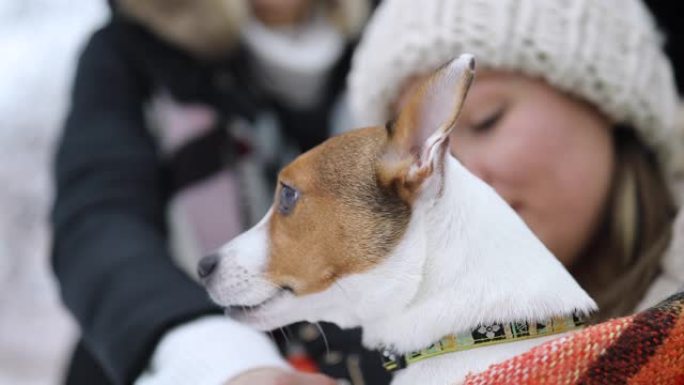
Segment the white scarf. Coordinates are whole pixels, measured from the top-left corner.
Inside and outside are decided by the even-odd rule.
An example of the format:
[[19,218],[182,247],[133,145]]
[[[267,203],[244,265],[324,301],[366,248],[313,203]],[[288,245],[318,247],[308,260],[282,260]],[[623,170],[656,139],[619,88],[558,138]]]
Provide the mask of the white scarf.
[[337,62],[344,50],[345,40],[343,34],[334,27],[322,12],[318,12],[304,24],[292,27],[269,28],[253,17],[242,30],[242,38],[253,60],[254,70],[261,85],[274,96],[291,107],[301,109],[315,106],[324,89],[330,71]]

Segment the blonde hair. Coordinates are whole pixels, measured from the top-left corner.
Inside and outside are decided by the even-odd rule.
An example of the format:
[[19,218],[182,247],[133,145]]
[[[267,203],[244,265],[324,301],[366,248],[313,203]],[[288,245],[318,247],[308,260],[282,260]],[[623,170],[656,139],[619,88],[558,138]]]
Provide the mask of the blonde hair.
[[579,283],[596,301],[600,309],[595,318],[599,321],[631,313],[643,297],[660,270],[660,262],[666,250],[672,235],[672,225],[676,212],[676,207],[653,153],[638,139],[633,129],[620,126],[615,129],[614,140],[617,158],[611,195],[602,227],[578,263],[570,269]]
[[[115,0],[122,14],[143,24],[164,40],[202,58],[211,58],[222,57],[228,50],[232,49],[239,43],[241,27],[249,20],[250,6],[247,0]],[[325,12],[332,22],[347,39],[355,39],[363,28],[371,12],[370,0],[318,0],[324,7]]]

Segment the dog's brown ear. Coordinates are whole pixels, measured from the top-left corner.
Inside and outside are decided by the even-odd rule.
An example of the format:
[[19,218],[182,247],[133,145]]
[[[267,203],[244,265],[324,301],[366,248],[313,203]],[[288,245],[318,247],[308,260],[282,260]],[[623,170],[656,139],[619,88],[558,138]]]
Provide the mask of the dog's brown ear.
[[399,114],[390,131],[390,138],[379,168],[379,177],[383,184],[396,186],[403,198],[410,201],[424,181],[440,167],[448,150],[448,137],[454,127],[463,105],[466,95],[474,76],[475,62],[472,55],[464,54],[445,65],[421,83],[411,95]]

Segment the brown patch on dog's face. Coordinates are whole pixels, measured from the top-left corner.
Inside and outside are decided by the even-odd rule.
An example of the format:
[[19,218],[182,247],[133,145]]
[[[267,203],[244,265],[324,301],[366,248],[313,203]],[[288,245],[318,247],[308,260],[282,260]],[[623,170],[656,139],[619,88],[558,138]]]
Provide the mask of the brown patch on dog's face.
[[[331,139],[301,156],[283,170],[279,177],[280,186],[276,191],[273,214],[269,222],[270,252],[267,275],[274,284],[289,287],[298,295],[314,293],[324,290],[340,277],[367,270],[382,261],[395,247],[404,233],[409,222],[411,210],[408,203],[402,199],[394,187],[379,181],[378,163],[388,143],[388,131],[381,127],[373,127],[354,131]],[[296,202],[283,209],[280,199],[292,191],[282,192],[289,187],[297,193]]]
[[428,180],[440,182],[443,176],[434,169],[441,169],[448,150],[448,137],[456,122],[474,75],[475,62],[472,55],[465,54],[448,63],[424,81],[401,110],[395,124],[358,130],[330,139],[298,158],[281,172],[273,212],[269,224],[269,253],[266,275],[274,285],[291,288],[296,294],[309,294],[324,290],[341,277],[365,271],[383,261],[399,242],[406,230],[411,216],[411,206]]

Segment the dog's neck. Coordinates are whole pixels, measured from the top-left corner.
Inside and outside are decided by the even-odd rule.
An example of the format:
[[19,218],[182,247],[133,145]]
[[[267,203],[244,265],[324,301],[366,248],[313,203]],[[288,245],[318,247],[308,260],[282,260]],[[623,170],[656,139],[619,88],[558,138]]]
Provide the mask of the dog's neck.
[[470,173],[455,159],[448,157],[445,163],[443,183],[426,187],[438,190],[437,199],[423,200],[416,203],[410,225],[404,238],[414,246],[399,245],[397,253],[424,250],[420,285],[415,295],[405,307],[388,312],[385,316],[362,321],[364,344],[372,348],[389,347],[399,353],[405,353],[427,347],[446,335],[461,333],[485,323],[527,320],[533,321],[568,315],[575,311],[587,313],[595,309],[595,304],[557,260],[531,232],[510,207],[488,186]]

